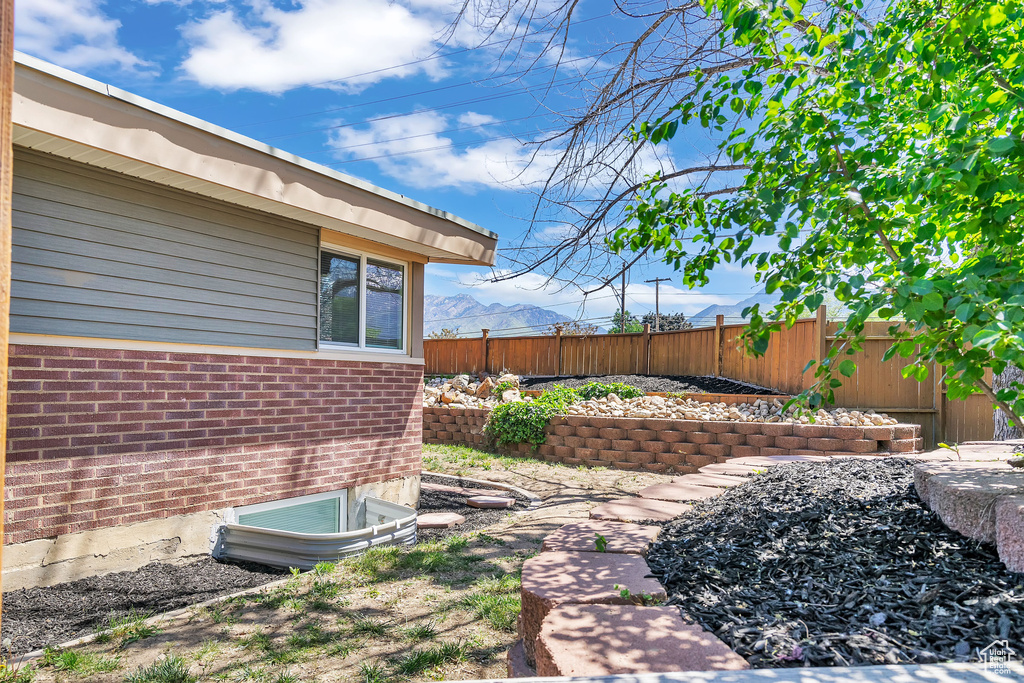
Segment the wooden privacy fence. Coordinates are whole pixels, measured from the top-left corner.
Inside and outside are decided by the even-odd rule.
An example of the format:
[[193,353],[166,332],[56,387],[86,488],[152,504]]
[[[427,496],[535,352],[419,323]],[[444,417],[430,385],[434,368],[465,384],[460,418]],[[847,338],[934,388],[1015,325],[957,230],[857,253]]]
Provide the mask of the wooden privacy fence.
[[[797,394],[813,384],[813,372],[802,373],[809,360],[823,358],[832,344],[839,323],[828,323],[823,306],[814,318],[803,319],[772,334],[767,352],[761,357],[748,356],[738,343],[744,324],[725,325],[720,315],[714,327],[652,333],[646,325],[643,333],[578,336],[490,337],[485,329],[479,339],[424,340],[425,374],[490,373],[512,372],[521,375],[544,376],[601,375],[625,374],[718,376],[766,387],[788,394]],[[984,396],[974,395],[965,400],[947,401],[944,387],[934,371],[925,382],[902,378],[901,371],[911,360],[897,357],[883,363],[882,356],[892,343],[887,334],[889,322],[868,323],[863,350],[852,356],[859,369],[835,391],[835,406],[889,413],[901,421],[921,424],[927,445],[989,439],[993,436],[992,406]]]

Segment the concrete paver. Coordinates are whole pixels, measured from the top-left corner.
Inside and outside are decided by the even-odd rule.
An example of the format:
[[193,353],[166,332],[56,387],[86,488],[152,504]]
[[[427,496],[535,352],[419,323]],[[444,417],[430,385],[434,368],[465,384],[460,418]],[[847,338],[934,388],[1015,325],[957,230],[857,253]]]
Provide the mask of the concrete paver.
[[628,522],[659,521],[669,521],[693,508],[689,505],[674,502],[639,498],[624,498],[610,501],[593,508],[590,512],[590,519]]
[[602,536],[606,543],[604,552],[625,554],[646,555],[647,547],[660,535],[661,527],[640,525],[629,523],[599,520],[588,520],[563,526],[545,538],[540,551],[597,552],[596,542],[598,535]]

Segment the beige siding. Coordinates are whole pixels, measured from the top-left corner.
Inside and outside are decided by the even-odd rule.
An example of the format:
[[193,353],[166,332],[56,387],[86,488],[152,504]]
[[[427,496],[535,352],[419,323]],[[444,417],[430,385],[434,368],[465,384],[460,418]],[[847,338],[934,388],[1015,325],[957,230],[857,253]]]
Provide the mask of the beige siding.
[[311,350],[316,348],[317,228],[217,202],[19,148],[16,152],[13,210],[14,237],[11,332],[284,349]]

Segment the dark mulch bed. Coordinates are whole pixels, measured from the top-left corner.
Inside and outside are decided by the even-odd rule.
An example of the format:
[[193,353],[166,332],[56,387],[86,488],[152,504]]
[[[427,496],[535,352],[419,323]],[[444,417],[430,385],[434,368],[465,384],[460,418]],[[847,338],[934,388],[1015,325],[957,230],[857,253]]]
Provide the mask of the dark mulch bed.
[[1024,574],[1009,573],[989,545],[978,544],[948,529],[920,501],[913,488],[912,463],[902,459],[848,460],[780,466],[720,496],[695,505],[693,512],[666,525],[647,560],[667,588],[671,601],[758,667],[859,665],[968,660],[997,638],[1019,643],[1024,637]]
[[207,557],[184,565],[153,563],[135,571],[118,572],[43,588],[22,589],[3,593],[2,639],[11,638],[11,652],[21,654],[47,646],[55,645],[93,632],[107,624],[110,618],[124,616],[132,612],[157,613],[168,611],[248,588],[262,585],[282,578],[286,571],[249,563],[222,563]]
[[[435,541],[476,531],[503,521],[510,512],[525,510],[531,502],[527,497],[512,491],[503,491],[502,496],[516,499],[516,505],[509,509],[479,509],[470,507],[465,504],[465,496],[454,494],[422,490],[418,508],[419,512],[453,512],[464,516],[466,521],[461,525],[448,529],[418,529],[418,539],[425,541]],[[463,486],[471,488],[487,489],[486,485],[437,477],[425,473],[421,476],[423,481],[452,486]]]
[[606,383],[619,382],[639,388],[646,392],[679,392],[733,394],[762,394],[779,395],[777,391],[770,389],[725,378],[715,377],[687,376],[604,375],[604,376],[541,378],[521,378],[521,385],[523,389],[538,390],[550,389],[557,384],[572,387],[580,387],[591,381]]

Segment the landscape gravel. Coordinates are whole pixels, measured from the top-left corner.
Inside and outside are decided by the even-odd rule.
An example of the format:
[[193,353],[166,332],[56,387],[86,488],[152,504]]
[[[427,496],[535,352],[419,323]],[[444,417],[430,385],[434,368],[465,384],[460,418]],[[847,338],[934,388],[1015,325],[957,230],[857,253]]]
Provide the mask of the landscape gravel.
[[695,504],[693,511],[668,524],[648,554],[648,562],[667,590],[671,603],[724,640],[755,667],[829,666],[917,663],[978,659],[981,650],[997,639],[1020,644],[1024,635],[1024,574],[1009,573],[990,546],[979,544],[949,530],[918,498],[913,487],[913,464],[903,458],[848,459],[778,466],[718,496]]
[[186,564],[152,563],[134,571],[118,572],[45,587],[4,591],[1,639],[10,639],[9,652],[18,655],[90,634],[105,626],[111,618],[125,616],[132,613],[157,614],[275,581],[287,575],[286,571],[249,563],[223,563],[208,557]]

